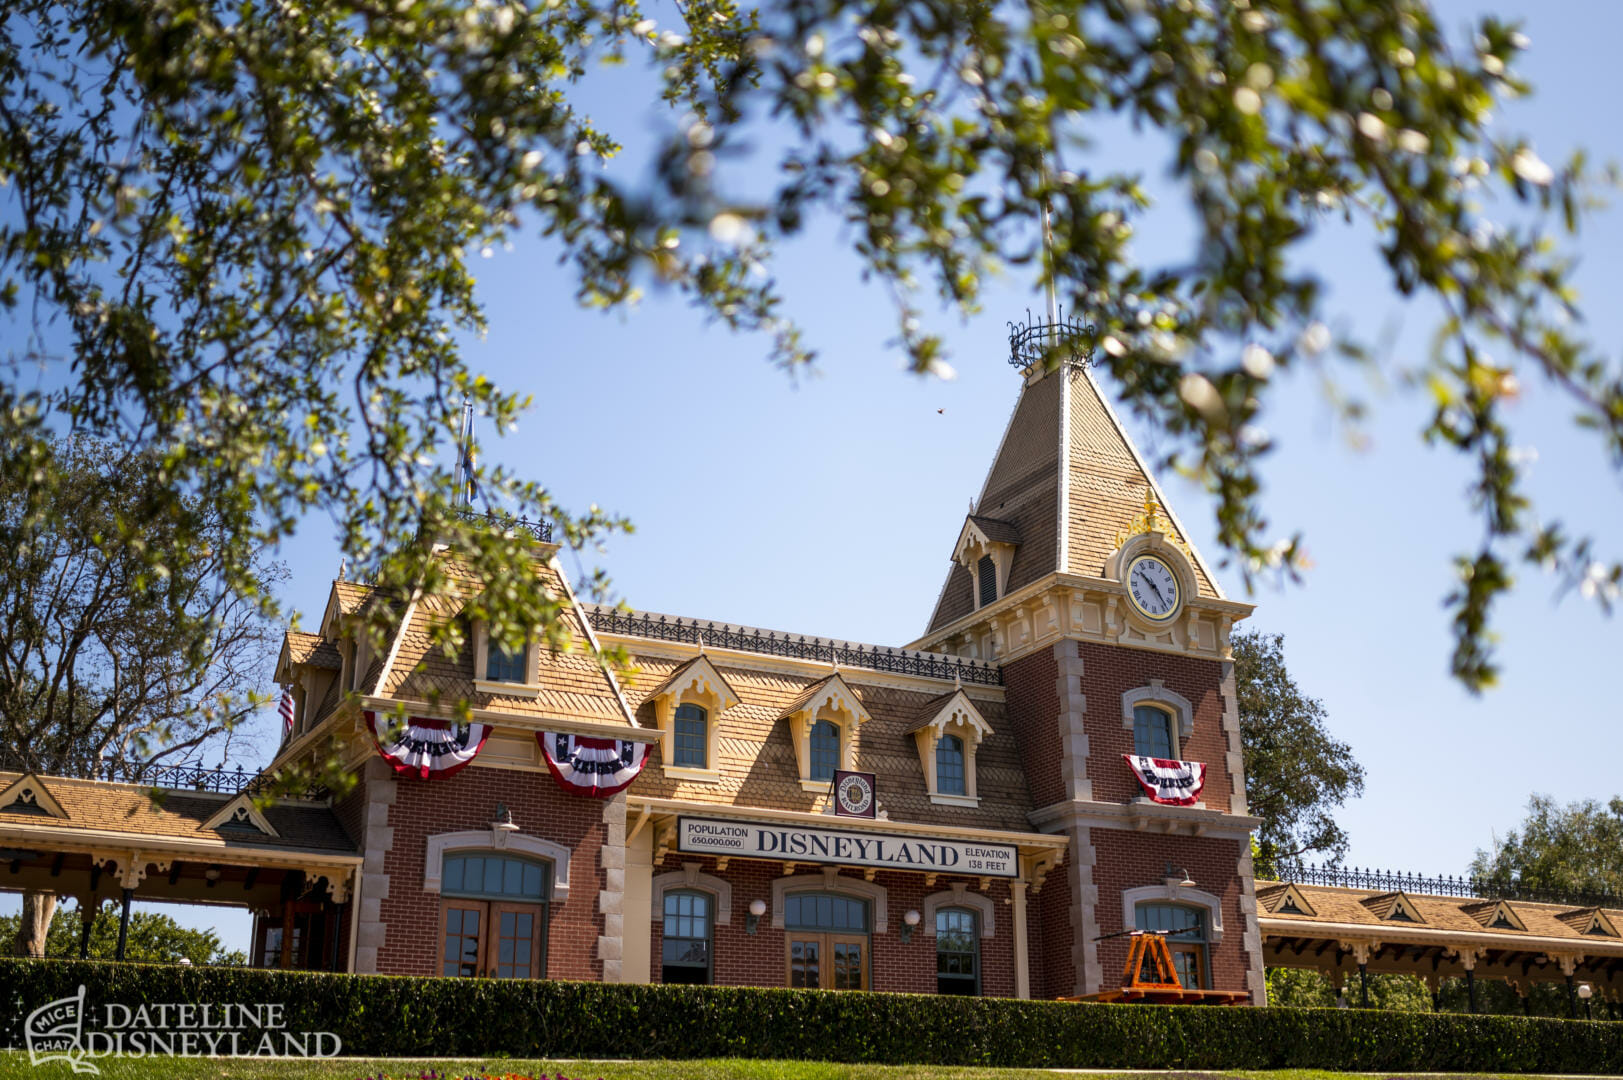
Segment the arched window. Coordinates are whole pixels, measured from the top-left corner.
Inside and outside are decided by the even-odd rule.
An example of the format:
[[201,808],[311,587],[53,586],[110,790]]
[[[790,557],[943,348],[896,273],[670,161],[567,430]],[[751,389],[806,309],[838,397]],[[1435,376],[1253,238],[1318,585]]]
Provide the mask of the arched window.
[[983,607],[997,600],[997,587],[995,562],[991,554],[981,556],[977,562],[976,569],[976,575],[978,579],[978,606]]
[[1176,758],[1176,747],[1173,736],[1171,715],[1166,711],[1155,706],[1141,705],[1134,708],[1134,751],[1136,755],[1167,759]]
[[486,672],[485,678],[490,681],[518,683],[522,684],[527,682],[525,669],[528,650],[522,647],[514,651],[507,650],[493,637],[487,641]]
[[713,899],[708,893],[682,890],[672,890],[665,893],[663,902],[662,973],[661,978],[664,983],[707,984],[712,980],[711,944],[713,917]]
[[840,730],[835,724],[827,720],[818,720],[812,727],[810,733],[810,779],[814,781],[830,781],[839,765],[840,755]]
[[936,776],[937,794],[963,796],[967,793],[966,786],[965,752],[963,739],[954,735],[943,735],[936,743]]
[[546,962],[546,928],[551,868],[541,862],[490,852],[458,853],[444,857],[441,877],[442,913],[442,974],[448,976],[478,976],[527,979],[544,977]]
[[979,943],[978,920],[975,912],[959,908],[943,908],[936,911],[936,930],[938,994],[974,996],[979,994]]
[[1134,910],[1137,929],[1164,932],[1178,978],[1185,988],[1200,989],[1209,987],[1209,966],[1207,960],[1206,912],[1202,909],[1166,902],[1139,903]]
[[816,988],[840,990],[862,990],[868,988],[868,904],[861,899],[822,893],[799,893],[785,897],[784,916],[787,959],[787,983],[792,988]]
[[708,739],[706,710],[699,706],[691,704],[682,704],[674,712],[674,759],[672,764],[680,767],[707,768],[707,749]]

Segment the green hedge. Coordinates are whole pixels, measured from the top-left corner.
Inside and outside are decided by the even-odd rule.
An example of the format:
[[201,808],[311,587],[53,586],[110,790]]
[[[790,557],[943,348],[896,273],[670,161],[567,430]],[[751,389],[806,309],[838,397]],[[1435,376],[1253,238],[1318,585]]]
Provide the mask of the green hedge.
[[1325,1068],[1360,1071],[1623,1073],[1623,1023],[1344,1010],[1117,1006],[867,993],[863,994],[762,989],[374,977],[58,961],[0,960],[0,1001],[22,1001],[22,1014],[86,985],[93,1017],[103,1017],[108,1003],[285,1004],[288,1030],[335,1032],[346,1056],[479,1056],[804,1059],[875,1063],[1023,1067],[1225,1069]]

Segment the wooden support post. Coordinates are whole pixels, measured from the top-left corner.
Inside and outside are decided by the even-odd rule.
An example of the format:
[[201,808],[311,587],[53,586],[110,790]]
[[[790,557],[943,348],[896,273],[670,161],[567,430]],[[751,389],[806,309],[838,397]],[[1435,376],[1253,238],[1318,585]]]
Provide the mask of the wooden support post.
[[339,954],[339,942],[341,934],[343,913],[345,905],[340,903],[333,905],[330,924],[329,958],[328,971],[338,972]]
[[80,937],[79,958],[83,960],[88,959],[88,946],[99,905],[93,900],[87,900],[81,897],[80,902],[81,932]]
[[1477,1006],[1474,973],[1474,965],[1466,970],[1466,977],[1468,1004],[1468,1011],[1472,1014],[1477,1013]]
[[1575,980],[1574,974],[1568,973],[1565,978],[1568,996],[1569,1012],[1569,1019],[1577,1019],[1577,1000]]
[[280,968],[287,971],[291,966],[293,930],[294,919],[292,899],[283,899],[282,937],[279,964]]
[[1360,978],[1360,991],[1361,1007],[1366,1009],[1370,1007],[1368,988],[1367,963],[1361,961],[1358,966]]
[[122,891],[120,924],[115,959],[120,962],[125,960],[128,930],[131,911],[131,905],[134,889],[126,886]]

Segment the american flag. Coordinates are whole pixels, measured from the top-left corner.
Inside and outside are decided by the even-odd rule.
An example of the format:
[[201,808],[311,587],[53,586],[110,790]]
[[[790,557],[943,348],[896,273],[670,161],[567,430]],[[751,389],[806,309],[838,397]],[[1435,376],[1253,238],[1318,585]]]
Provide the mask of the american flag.
[[295,710],[294,703],[291,691],[284,690],[279,703],[279,712],[282,718],[285,732],[291,732],[294,724]]

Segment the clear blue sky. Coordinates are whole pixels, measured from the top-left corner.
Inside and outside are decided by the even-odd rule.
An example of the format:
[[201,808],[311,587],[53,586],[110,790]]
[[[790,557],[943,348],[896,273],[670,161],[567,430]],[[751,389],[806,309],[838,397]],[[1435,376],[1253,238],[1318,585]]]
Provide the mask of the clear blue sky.
[[[776,270],[820,357],[817,375],[793,380],[765,364],[766,342],[704,326],[677,296],[653,295],[628,316],[581,311],[551,249],[529,238],[478,266],[491,332],[468,349],[472,364],[506,387],[534,393],[537,405],[515,434],[498,442],[486,428],[480,451],[549,485],[570,505],[595,502],[633,517],[637,535],[612,539],[600,561],[633,607],[884,644],[903,644],[923,631],[969,499],[976,494],[1019,387],[1006,362],[1005,323],[1040,301],[1024,282],[1009,282],[969,324],[942,315],[958,380],[921,380],[902,371],[886,296],[860,282],[838,229],[829,226],[785,252]],[[1420,403],[1347,377],[1376,399],[1368,451],[1350,449],[1311,376],[1289,383],[1263,420],[1280,448],[1266,469],[1266,508],[1280,535],[1302,530],[1315,565],[1305,584],[1257,593],[1251,626],[1286,634],[1290,668],[1368,770],[1368,795],[1344,810],[1353,864],[1457,875],[1477,848],[1516,823],[1529,792],[1602,800],[1623,791],[1612,773],[1586,764],[1618,712],[1609,678],[1623,630],[1574,596],[1557,603],[1550,580],[1524,574],[1518,594],[1497,613],[1506,673],[1500,688],[1473,699],[1448,676],[1449,626],[1440,601],[1450,586],[1451,556],[1478,535],[1463,505],[1464,463],[1420,445]],[[1453,0],[1436,5],[1452,29],[1487,9],[1521,19],[1534,45],[1521,66],[1538,90],[1496,121],[1529,134],[1551,162],[1583,144],[1600,160],[1623,160],[1623,130],[1613,117],[1623,7],[1566,0],[1486,5]],[[1533,484],[1543,512],[1618,540],[1623,498],[1595,443],[1570,427],[1567,405],[1533,384],[1514,415],[1524,443],[1538,450]],[[1329,285],[1332,324],[1396,334],[1381,367],[1390,379],[1422,355],[1432,323],[1426,312],[1399,304],[1368,237],[1330,229],[1307,252]],[[1594,220],[1580,244],[1585,309],[1596,341],[1622,343],[1623,227],[1616,212]],[[325,520],[313,519],[283,554],[297,573],[286,597],[313,622],[341,557]],[[595,99],[593,111],[628,147],[625,169],[642,160],[636,144],[666,120],[630,77]],[[1220,559],[1205,496],[1174,479],[1168,494],[1209,559]],[[1147,255],[1174,251],[1185,210],[1173,201],[1156,212],[1144,238]],[[1142,167],[1153,190],[1162,171],[1156,156],[1105,133],[1101,153]],[[232,943],[246,945],[247,919],[236,913],[186,913],[186,922],[219,927]],[[1236,574],[1219,572],[1232,596],[1244,597]]]

